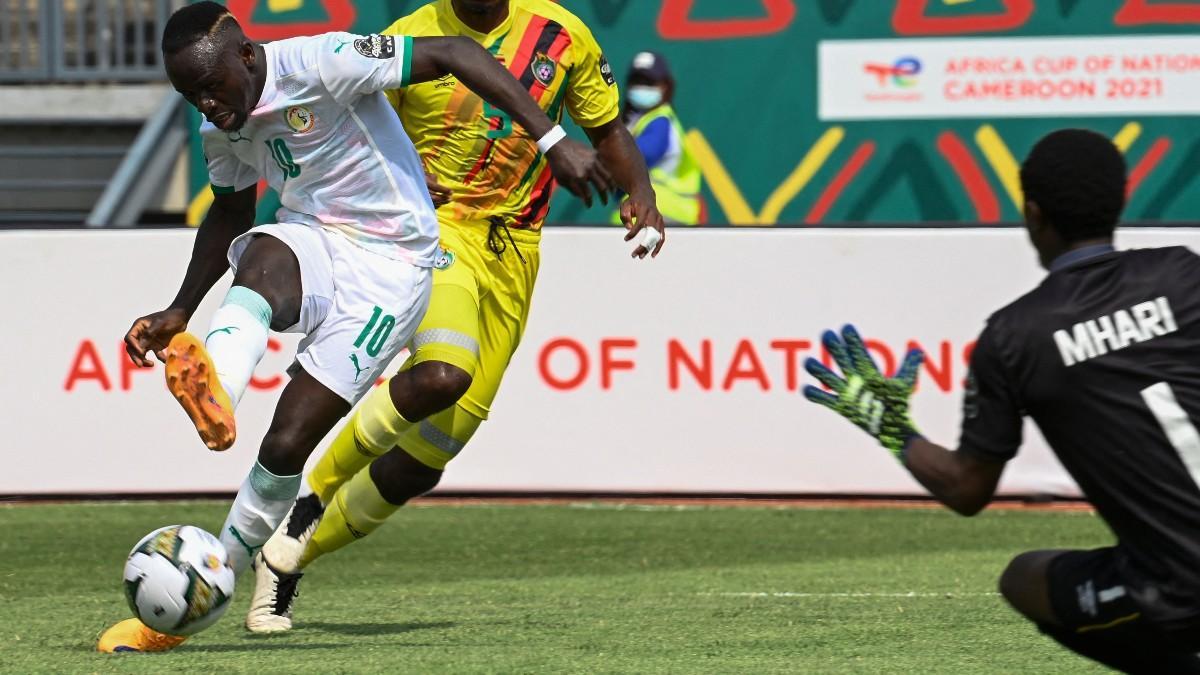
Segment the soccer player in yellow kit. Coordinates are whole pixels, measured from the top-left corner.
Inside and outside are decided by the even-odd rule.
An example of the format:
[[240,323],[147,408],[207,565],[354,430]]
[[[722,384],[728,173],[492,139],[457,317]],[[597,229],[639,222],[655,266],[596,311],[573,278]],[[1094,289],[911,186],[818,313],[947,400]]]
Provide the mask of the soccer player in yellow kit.
[[[396,376],[370,394],[314,468],[293,508],[258,556],[254,608],[270,607],[279,619],[265,633],[291,628],[291,606],[301,569],[316,558],[371,533],[405,502],[435,487],[445,469],[487,417],[505,371],[524,331],[538,268],[540,231],[556,184],[543,156],[545,139],[536,139],[451,76],[389,93],[399,117],[425,163],[441,229],[442,253],[435,266],[431,304],[413,339],[411,357]],[[650,230],[633,257],[656,256],[662,245],[663,220],[639,149],[619,118],[620,98],[610,66],[585,24],[552,0],[436,0],[390,26],[384,34],[471,37],[498,58],[555,122],[566,111],[585,131],[616,185],[630,197],[620,207],[628,241],[642,230]]]

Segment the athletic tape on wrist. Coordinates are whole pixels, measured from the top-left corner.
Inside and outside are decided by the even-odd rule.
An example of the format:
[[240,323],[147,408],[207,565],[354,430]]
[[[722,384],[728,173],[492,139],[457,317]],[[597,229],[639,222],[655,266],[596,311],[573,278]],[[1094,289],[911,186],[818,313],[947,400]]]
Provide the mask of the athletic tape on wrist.
[[552,129],[547,132],[543,137],[537,140],[537,145],[540,151],[545,154],[559,142],[567,136],[566,131],[559,125],[555,125]]

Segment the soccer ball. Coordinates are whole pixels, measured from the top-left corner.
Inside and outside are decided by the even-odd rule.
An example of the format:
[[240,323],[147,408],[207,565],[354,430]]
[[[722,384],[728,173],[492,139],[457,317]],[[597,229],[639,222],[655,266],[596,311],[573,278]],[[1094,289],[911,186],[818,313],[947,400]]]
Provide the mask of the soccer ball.
[[131,551],[124,568],[124,587],[128,604],[137,617],[150,628],[166,634],[179,636],[197,633],[216,622],[228,608],[234,592],[235,574],[228,561],[228,554],[218,539],[207,531],[191,525],[173,525],[158,529],[145,536]]

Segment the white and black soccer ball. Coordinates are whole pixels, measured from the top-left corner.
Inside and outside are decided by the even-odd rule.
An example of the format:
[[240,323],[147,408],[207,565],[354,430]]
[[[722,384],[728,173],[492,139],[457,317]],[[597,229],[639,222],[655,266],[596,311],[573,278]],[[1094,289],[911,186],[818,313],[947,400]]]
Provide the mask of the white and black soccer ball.
[[234,592],[235,574],[229,563],[227,551],[217,538],[203,529],[188,525],[173,525],[158,529],[145,536],[131,551],[124,568],[124,588],[129,607],[143,623],[157,631],[171,635],[191,635],[205,629],[217,621],[228,608]]

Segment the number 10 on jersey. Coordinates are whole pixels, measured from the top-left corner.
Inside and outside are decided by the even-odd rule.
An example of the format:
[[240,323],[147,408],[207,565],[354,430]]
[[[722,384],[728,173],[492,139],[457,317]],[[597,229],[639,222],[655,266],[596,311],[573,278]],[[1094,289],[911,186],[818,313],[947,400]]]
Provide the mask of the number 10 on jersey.
[[301,173],[301,167],[295,161],[285,141],[281,138],[277,138],[272,141],[264,141],[271,153],[276,163],[283,172],[285,182],[288,178],[297,178]]

